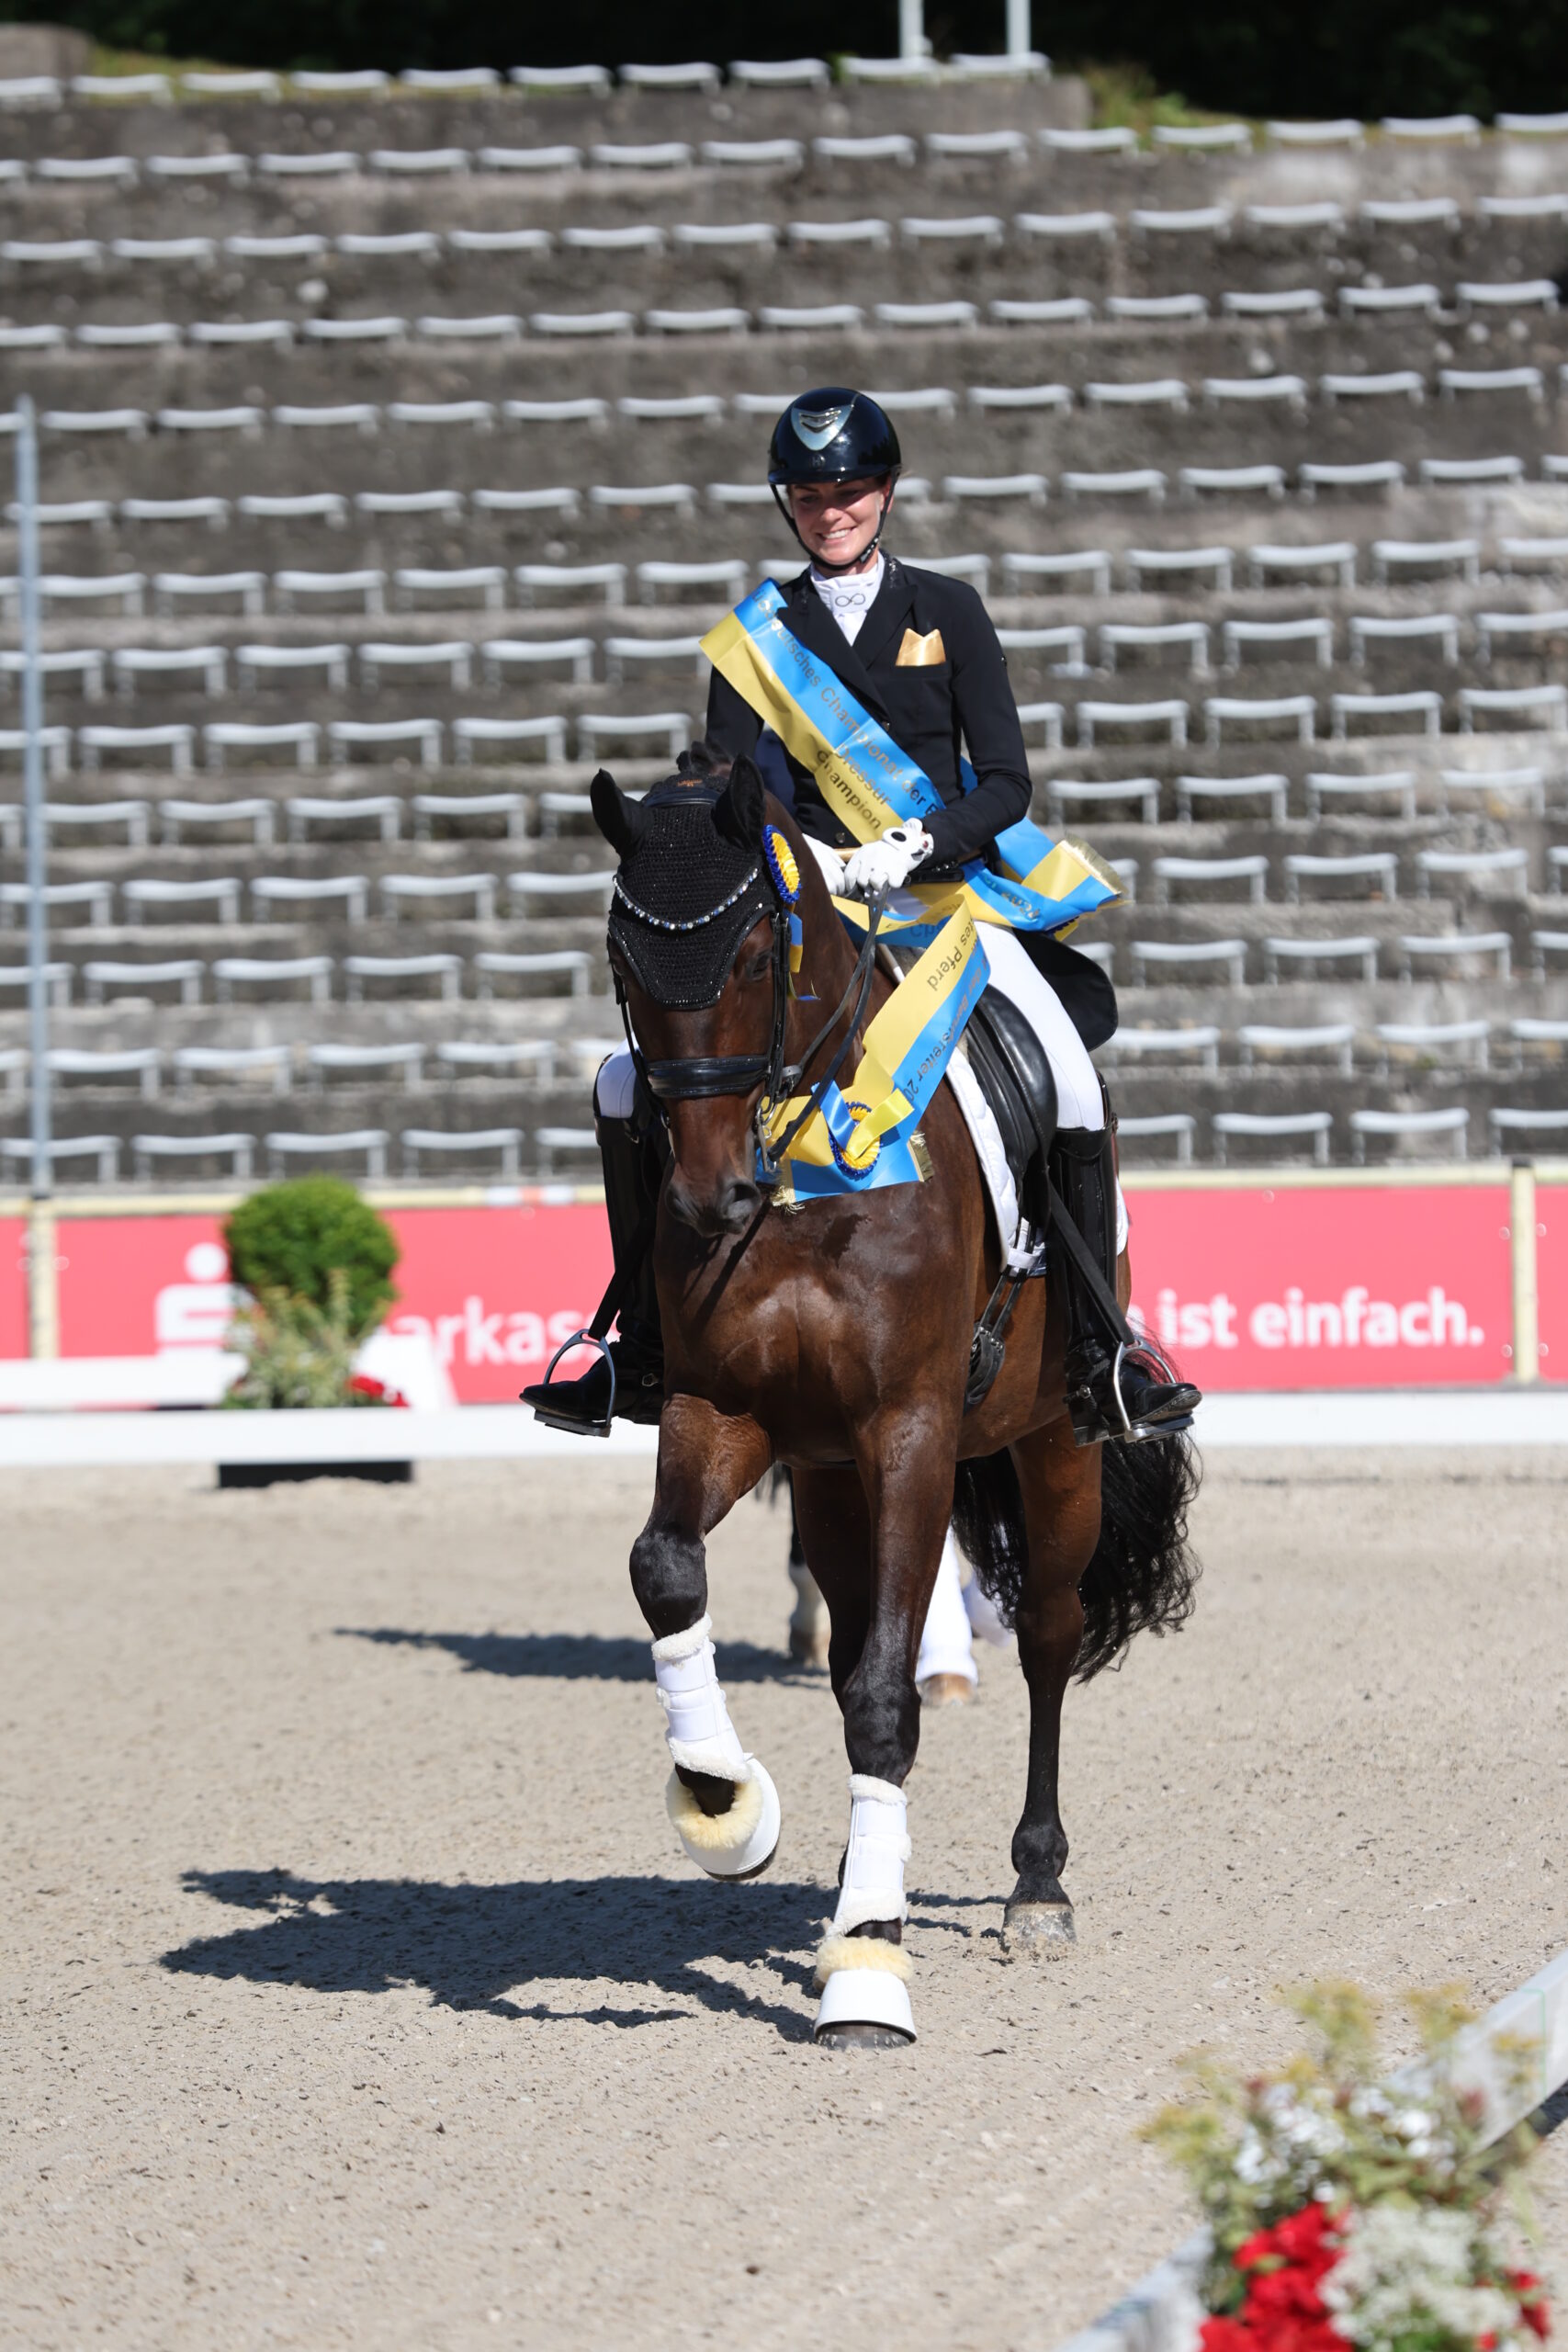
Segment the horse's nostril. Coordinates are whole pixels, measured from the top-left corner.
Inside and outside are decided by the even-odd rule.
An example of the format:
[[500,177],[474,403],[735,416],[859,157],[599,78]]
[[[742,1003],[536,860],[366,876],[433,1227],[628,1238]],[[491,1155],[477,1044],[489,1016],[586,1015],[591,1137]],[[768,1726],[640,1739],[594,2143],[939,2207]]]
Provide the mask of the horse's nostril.
[[728,1187],[722,1205],[727,1224],[732,1229],[739,1229],[748,1224],[756,1213],[761,1202],[760,1189],[752,1180],[741,1179],[732,1181]]

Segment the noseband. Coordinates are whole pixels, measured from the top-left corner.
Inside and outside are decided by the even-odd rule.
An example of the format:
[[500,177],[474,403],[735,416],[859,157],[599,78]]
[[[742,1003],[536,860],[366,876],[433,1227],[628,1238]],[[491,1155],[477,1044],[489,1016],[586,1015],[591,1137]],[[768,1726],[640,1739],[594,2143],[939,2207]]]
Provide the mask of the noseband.
[[[626,984],[620,972],[612,967],[616,1000],[633,1063],[650,1093],[660,1105],[674,1102],[745,1095],[762,1090],[752,1122],[762,1182],[778,1182],[778,1163],[807,1121],[818,1112],[844,1062],[868,1002],[883,900],[880,896],[871,901],[866,935],[846,989],[837,1007],[794,1065],[785,1061],[789,986],[790,930],[788,910],[776,904],[771,914],[773,996],[772,1037],[766,1054],[680,1057],[651,1059],[644,1056],[632,1032]],[[767,1114],[794,1097],[821,1046],[853,1003],[853,1011],[841,1043],[802,1111],[772,1145],[767,1137]],[[734,897],[707,914],[671,928],[697,929],[727,910]]]

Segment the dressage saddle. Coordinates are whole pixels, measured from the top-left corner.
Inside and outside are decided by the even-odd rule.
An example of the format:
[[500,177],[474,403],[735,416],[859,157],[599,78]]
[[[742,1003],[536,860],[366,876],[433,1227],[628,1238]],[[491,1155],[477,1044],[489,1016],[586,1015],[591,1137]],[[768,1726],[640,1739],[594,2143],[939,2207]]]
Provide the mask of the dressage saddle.
[[1021,1213],[1038,1235],[1047,1224],[1047,1163],[1058,1125],[1056,1088],[1046,1051],[1022,1012],[995,988],[987,988],[981,995],[965,1032],[969,1066],[997,1121]]

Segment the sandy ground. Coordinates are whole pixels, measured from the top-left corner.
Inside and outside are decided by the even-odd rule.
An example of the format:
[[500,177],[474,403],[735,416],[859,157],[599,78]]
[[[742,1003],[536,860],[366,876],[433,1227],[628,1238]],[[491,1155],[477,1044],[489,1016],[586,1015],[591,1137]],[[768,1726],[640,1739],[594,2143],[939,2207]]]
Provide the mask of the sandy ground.
[[[1263,2061],[1290,2045],[1275,1987],[1332,1971],[1383,1992],[1459,1977],[1489,2002],[1568,1944],[1567,1461],[1559,1456],[1222,1458],[1199,1510],[1206,1574],[1194,1625],[1068,1700],[1065,1796],[1080,1948],[1054,1966],[1007,1963],[998,1936],[1022,1772],[1025,1698],[1011,1659],[987,1656],[980,1704],[928,1719],[910,1802],[917,2050],[829,2056],[810,2044],[809,1962],[848,1817],[840,1725],[825,1683],[784,1666],[784,1526],[749,1502],[711,1545],[721,1668],[740,1728],[781,1783],[785,1833],[770,1878],[726,1890],[684,1866],[663,1815],[661,1723],[625,1566],[649,1478],[585,1453],[580,1464],[432,1468],[411,1491],[344,1486],[220,1496],[195,1473],[6,1477],[0,1600],[0,1820],[6,1894],[0,2013],[0,2340],[8,2346],[588,2346],[893,2345],[1051,2352],[1191,2226],[1181,2187],[1134,2134],[1200,2040]],[[1543,2154],[1548,2264],[1568,2284],[1568,2129]]]

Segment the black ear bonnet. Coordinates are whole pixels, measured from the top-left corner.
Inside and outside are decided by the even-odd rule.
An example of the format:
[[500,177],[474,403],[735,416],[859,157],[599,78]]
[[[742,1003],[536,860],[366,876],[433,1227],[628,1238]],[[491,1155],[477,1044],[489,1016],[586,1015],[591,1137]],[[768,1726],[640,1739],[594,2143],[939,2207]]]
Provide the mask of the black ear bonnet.
[[610,779],[595,779],[594,806],[602,828],[621,854],[607,925],[609,942],[627,974],[661,1007],[682,1011],[706,1008],[718,1001],[740,943],[758,922],[773,917],[780,906],[763,846],[764,802],[761,780],[749,761],[738,761],[728,777],[713,775],[700,754],[688,754],[675,775],[650,789],[639,805],[615,794],[617,807],[609,806]]

